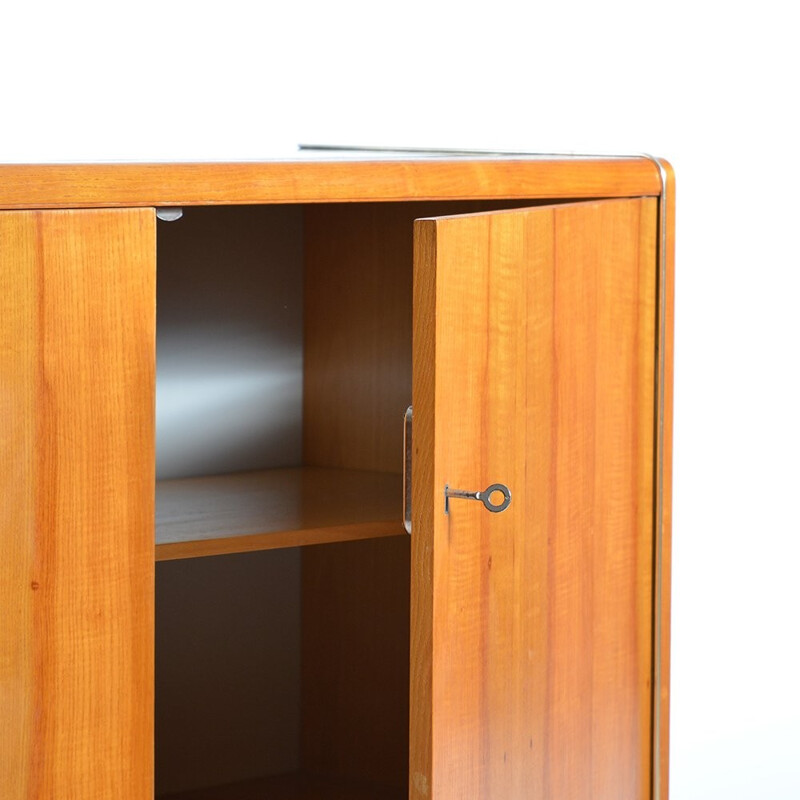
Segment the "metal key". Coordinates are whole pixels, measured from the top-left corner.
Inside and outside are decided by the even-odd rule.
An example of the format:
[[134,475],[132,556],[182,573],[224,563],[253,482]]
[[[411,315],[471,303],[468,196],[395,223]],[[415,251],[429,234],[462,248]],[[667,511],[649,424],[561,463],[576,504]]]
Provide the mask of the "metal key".
[[[472,492],[461,490],[451,489],[447,484],[445,488],[445,514],[449,513],[449,502],[451,498],[477,500],[483,503],[484,507],[489,511],[493,513],[499,513],[505,510],[510,505],[511,499],[511,495],[510,491],[506,485],[500,483],[496,483],[491,485],[482,491]],[[502,502],[498,503],[493,503],[491,497],[494,492],[500,492],[503,496]]]

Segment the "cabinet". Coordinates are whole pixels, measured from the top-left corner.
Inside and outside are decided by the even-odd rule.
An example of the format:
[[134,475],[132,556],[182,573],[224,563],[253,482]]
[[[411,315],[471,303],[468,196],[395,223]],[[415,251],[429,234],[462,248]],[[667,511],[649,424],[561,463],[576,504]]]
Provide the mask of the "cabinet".
[[[672,174],[667,164],[644,158],[574,158],[322,153],[256,164],[0,166],[0,451],[0,602],[0,775],[11,800],[264,799],[666,798],[668,727],[673,208]],[[444,500],[446,487],[475,492],[495,482],[509,486],[512,504],[498,515],[467,499]],[[403,411],[413,403],[410,537],[402,526]],[[177,222],[157,221],[155,208],[183,207]]]

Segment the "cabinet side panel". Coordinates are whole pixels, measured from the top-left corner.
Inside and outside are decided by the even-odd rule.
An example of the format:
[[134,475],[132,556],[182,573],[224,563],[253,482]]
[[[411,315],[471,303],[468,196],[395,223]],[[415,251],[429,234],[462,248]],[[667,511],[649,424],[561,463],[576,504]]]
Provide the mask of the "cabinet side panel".
[[308,206],[305,213],[304,416],[304,462],[310,466],[340,467],[400,473],[402,469],[402,415],[411,401],[411,212],[406,204]]
[[0,236],[2,412],[0,430],[4,458],[0,474],[0,564],[4,618],[0,643],[0,697],[3,734],[0,738],[0,769],[12,800],[145,800],[152,796],[154,494],[154,323],[155,235],[153,210],[24,212],[0,215]]
[[659,728],[655,743],[658,750],[652,755],[658,767],[654,772],[655,783],[653,793],[654,800],[667,800],[669,791],[670,667],[671,625],[671,572],[672,504],[674,338],[675,246],[675,176],[670,164],[662,160],[666,175],[666,183],[660,203],[666,203],[660,220],[665,229],[660,232],[661,244],[664,249],[664,268],[659,286],[659,347],[663,349],[663,369],[659,379],[659,396],[662,430],[659,440],[660,452],[657,459],[657,468],[661,470],[660,510],[661,537],[660,548],[657,556],[660,560],[660,571],[656,601],[661,605],[654,610],[660,617],[659,673],[656,688],[660,694],[654,699],[659,706],[656,722]]
[[[411,306],[412,210],[408,204],[314,205],[305,209],[303,453],[305,465],[399,473],[402,469],[402,419],[411,398]],[[301,764],[306,771],[397,786],[406,785],[408,743],[408,539],[403,535],[382,540],[304,548],[303,556],[302,713]],[[401,533],[402,497],[397,494],[397,523]]]
[[381,789],[402,791],[407,784],[408,758],[408,667],[409,543],[407,536],[320,545],[303,549],[302,701],[301,764],[306,772],[374,784],[379,797]]

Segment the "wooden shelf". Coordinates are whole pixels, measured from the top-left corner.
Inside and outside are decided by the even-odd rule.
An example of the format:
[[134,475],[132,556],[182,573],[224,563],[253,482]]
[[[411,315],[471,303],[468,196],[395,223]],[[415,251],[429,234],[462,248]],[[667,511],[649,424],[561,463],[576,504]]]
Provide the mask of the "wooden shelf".
[[387,787],[353,781],[304,775],[300,773],[291,774],[257,779],[223,786],[161,796],[157,800],[405,800],[407,793],[406,787]]
[[352,470],[313,468],[294,468],[162,481],[156,484],[156,561],[406,534],[402,522],[402,480],[400,475]]

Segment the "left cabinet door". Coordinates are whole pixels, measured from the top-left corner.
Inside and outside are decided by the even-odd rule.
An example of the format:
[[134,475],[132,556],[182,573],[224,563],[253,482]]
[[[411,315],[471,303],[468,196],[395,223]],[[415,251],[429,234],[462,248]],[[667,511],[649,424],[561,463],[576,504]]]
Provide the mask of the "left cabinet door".
[[155,301],[155,218],[153,209],[0,212],[0,758],[0,785],[7,800],[151,800],[153,790],[154,445]]

